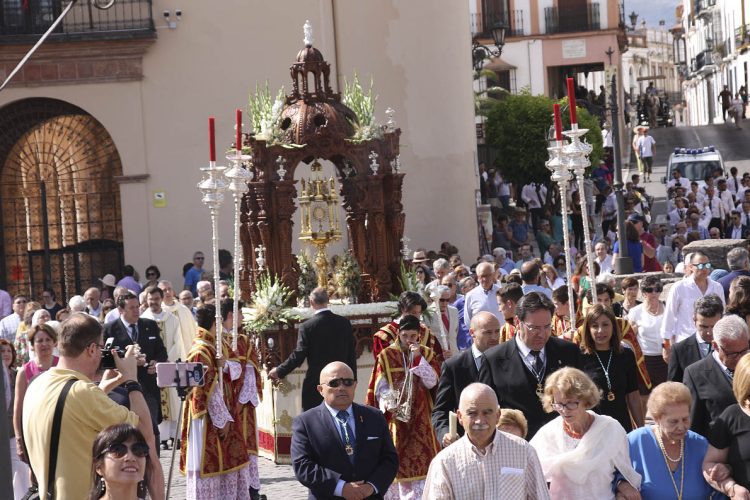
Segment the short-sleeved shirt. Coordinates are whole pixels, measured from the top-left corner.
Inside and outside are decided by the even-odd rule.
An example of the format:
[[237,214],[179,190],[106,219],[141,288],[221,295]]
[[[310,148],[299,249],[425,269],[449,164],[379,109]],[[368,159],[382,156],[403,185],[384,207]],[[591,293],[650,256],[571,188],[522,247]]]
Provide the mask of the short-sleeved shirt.
[[744,413],[738,404],[733,404],[725,409],[719,417],[712,422],[709,438],[709,443],[717,449],[728,449],[728,456],[727,463],[732,467],[734,480],[743,487],[750,488],[750,416]]
[[124,423],[137,426],[139,420],[138,415],[114,402],[84,375],[77,371],[54,367],[37,377],[29,386],[24,399],[23,409],[23,430],[30,460],[40,488],[40,496],[44,497],[48,480],[48,457],[51,440],[51,429],[56,403],[65,383],[72,377],[80,380],[72,385],[67,397],[62,418],[56,473],[56,498],[85,499],[91,487],[92,447],[94,440],[100,431],[112,425]]
[[202,270],[195,267],[193,267],[186,272],[185,278],[184,287],[189,288],[194,297],[197,297],[197,283],[201,280]]
[[641,157],[653,157],[653,151],[652,146],[656,144],[656,142],[653,137],[649,135],[645,135],[640,137],[638,141],[638,146]]

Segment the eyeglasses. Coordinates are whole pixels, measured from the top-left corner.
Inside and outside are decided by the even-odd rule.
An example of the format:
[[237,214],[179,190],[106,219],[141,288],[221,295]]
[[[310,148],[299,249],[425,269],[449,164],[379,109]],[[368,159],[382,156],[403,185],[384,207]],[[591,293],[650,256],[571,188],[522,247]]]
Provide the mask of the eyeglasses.
[[157,276],[156,273],[147,273],[146,276],[149,277],[155,277]]
[[731,352],[727,351],[719,345],[717,344],[718,348],[725,354],[726,358],[731,359],[735,359],[738,357],[740,357],[749,351],[750,351],[750,348],[746,348],[742,350],[734,352]]
[[335,378],[328,381],[323,383],[323,384],[328,386],[332,388],[337,388],[342,384],[346,387],[352,387],[356,381],[352,378]]
[[651,287],[643,288],[642,291],[644,293],[652,293],[656,292],[657,293],[661,293],[663,289],[661,286],[657,286],[659,287]]
[[113,458],[120,459],[124,457],[129,451],[138,458],[144,458],[148,456],[149,452],[149,446],[144,442],[136,442],[129,446],[123,443],[118,443],[110,445],[100,456],[106,454],[110,455]]
[[528,331],[534,333],[540,333],[549,331],[551,328],[551,324],[543,325],[528,325],[530,324],[523,322],[525,323],[523,323]]
[[562,411],[563,409],[568,410],[574,410],[578,408],[580,404],[580,402],[576,401],[571,401],[573,402],[563,403],[554,403],[552,404],[552,408],[556,411]]
[[203,260],[206,258],[204,257],[194,257],[194,260]]
[[699,270],[706,269],[712,269],[712,264],[709,262],[705,263],[694,264],[695,269]]
[[442,303],[449,303],[450,301],[450,299],[441,299],[443,298],[439,299],[439,302]]

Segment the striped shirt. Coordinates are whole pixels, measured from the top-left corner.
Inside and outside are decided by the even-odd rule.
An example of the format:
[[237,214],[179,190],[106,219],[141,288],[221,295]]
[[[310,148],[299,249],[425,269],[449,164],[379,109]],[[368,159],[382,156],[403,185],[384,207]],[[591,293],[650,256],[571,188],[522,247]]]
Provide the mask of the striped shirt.
[[466,435],[440,452],[431,462],[427,478],[423,497],[431,500],[456,499],[489,500],[501,497],[505,500],[543,500],[550,499],[547,486],[536,451],[524,439],[496,430],[493,442],[482,452],[473,445]]

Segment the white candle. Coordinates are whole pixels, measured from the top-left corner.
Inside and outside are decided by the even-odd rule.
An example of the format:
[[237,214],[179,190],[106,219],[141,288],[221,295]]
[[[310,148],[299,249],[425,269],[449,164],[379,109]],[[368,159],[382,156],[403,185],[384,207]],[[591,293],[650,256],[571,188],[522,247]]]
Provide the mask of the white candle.
[[454,437],[458,435],[457,432],[457,416],[455,412],[451,411],[449,413],[449,434]]

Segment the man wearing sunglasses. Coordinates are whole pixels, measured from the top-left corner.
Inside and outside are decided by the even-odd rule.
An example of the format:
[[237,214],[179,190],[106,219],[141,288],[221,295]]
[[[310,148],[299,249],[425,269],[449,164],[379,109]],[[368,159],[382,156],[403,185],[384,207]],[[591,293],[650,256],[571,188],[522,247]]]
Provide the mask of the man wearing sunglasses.
[[322,369],[317,388],[324,402],[294,418],[292,426],[291,454],[293,467],[298,481],[310,489],[310,498],[326,498],[339,497],[359,499],[372,497],[381,499],[395,478],[399,461],[384,415],[376,409],[353,402],[357,383],[350,367],[341,362],[332,362]]
[[717,322],[713,329],[712,353],[701,360],[688,367],[685,371],[683,382],[689,389],[692,397],[691,416],[691,430],[702,435],[708,435],[711,422],[715,419],[729,406],[736,403],[732,388],[734,371],[740,358],[750,350],[750,336],[745,319],[735,315],[728,315]]
[[193,296],[198,296],[197,283],[201,280],[201,276],[203,272],[203,267],[205,260],[203,252],[198,251],[194,253],[193,260],[193,267],[188,270],[185,275],[184,290],[190,290]]
[[662,352],[665,362],[669,362],[670,349],[672,345],[695,334],[695,324],[693,320],[693,310],[695,302],[700,298],[710,294],[717,294],[725,304],[724,291],[721,285],[708,277],[713,268],[707,256],[701,252],[695,252],[691,254],[689,267],[690,275],[673,285],[669,290],[664,314],[661,327],[661,331],[663,346]]

